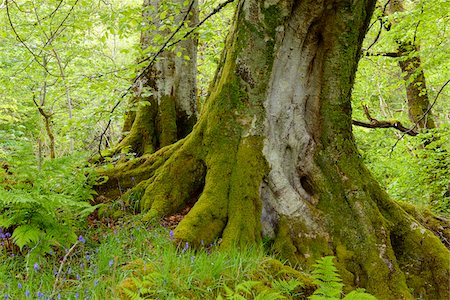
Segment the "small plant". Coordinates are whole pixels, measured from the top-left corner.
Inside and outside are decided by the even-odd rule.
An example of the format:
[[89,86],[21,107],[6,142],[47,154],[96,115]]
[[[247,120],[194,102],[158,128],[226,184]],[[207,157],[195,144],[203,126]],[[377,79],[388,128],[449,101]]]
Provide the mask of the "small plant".
[[[314,300],[328,300],[341,299],[342,292],[343,286],[342,281],[338,272],[333,262],[334,256],[327,256],[318,260],[315,266],[312,277],[314,278],[314,283],[320,287],[307,299]],[[347,300],[376,300],[376,298],[372,295],[365,293],[364,289],[356,289],[347,295],[342,299]]]
[[[266,300],[287,299],[281,293],[276,291],[264,290],[258,293],[255,290],[256,287],[262,285],[262,283],[258,281],[245,281],[236,285],[234,290],[230,288],[224,283],[223,287],[225,294],[225,299],[234,300],[259,299],[257,300]],[[222,300],[224,299],[220,293],[216,300]]]
[[75,231],[81,224],[82,220],[95,209],[88,201],[92,198],[91,185],[84,169],[78,167],[80,157],[66,157],[46,162],[39,171],[32,158],[24,156],[20,162],[13,158],[8,162],[11,167],[11,174],[7,176],[7,185],[0,186],[0,229],[11,234],[2,250],[19,252],[28,249],[26,253],[39,256],[50,251],[55,248],[59,249],[68,248],[76,241],[77,237]]

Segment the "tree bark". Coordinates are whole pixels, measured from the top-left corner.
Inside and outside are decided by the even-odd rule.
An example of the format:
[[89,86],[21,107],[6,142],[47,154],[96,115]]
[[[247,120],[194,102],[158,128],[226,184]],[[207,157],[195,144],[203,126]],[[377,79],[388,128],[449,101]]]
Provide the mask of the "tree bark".
[[309,268],[316,259],[324,255],[335,255],[345,284],[349,287],[363,287],[381,299],[444,298],[449,296],[449,253],[440,240],[388,197],[363,164],[353,139],[350,96],[362,43],[375,3],[370,0],[346,1],[298,1],[292,0],[276,1],[242,0],[239,4],[211,92],[198,123],[187,137],[151,155],[118,165],[112,170],[102,172],[110,179],[98,190],[111,196],[118,187],[129,189],[124,198],[129,205],[138,206],[145,212],[144,221],[180,212],[186,206],[193,206],[174,231],[176,240],[199,246],[220,238],[222,247],[254,245],[261,242],[262,235],[273,239],[273,247],[281,255],[304,268]]
[[[134,97],[131,101],[137,111],[131,111],[126,114],[123,129],[123,138],[112,152],[113,154],[121,151],[132,152],[139,155],[151,153],[184,137],[190,132],[197,119],[196,94],[196,69],[197,41],[195,37],[191,37],[178,43],[174,51],[168,50],[162,52],[155,63],[137,82],[134,88]],[[155,35],[168,35],[168,29],[161,29],[164,22],[160,17],[163,10],[162,0],[156,1],[144,0],[143,17],[150,27],[141,33],[141,46],[144,50],[150,47],[162,47],[154,42]],[[175,23],[181,22],[184,14],[189,14],[186,20],[187,25],[193,25],[197,23],[197,2],[195,1],[192,10],[183,5],[183,1],[177,0],[169,4],[180,7],[181,11],[179,15],[175,16]],[[182,53],[181,57],[176,53]]]
[[[425,75],[422,68],[419,54],[419,48],[413,40],[398,40],[399,47],[397,52],[400,59],[398,63],[403,75],[403,79],[405,80],[408,109],[408,115],[411,122],[415,124],[418,129],[428,129],[435,128],[435,125],[431,110],[430,104],[427,91]],[[391,14],[405,11],[403,0],[390,0],[388,7],[388,13]]]

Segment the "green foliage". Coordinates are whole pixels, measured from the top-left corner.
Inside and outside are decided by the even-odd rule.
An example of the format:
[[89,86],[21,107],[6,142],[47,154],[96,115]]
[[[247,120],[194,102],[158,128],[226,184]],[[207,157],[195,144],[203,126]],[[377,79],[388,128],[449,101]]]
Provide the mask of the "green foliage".
[[334,256],[327,256],[322,258],[314,265],[315,269],[313,270],[312,275],[315,281],[314,281],[319,287],[309,299],[313,300],[328,299],[340,299],[341,294],[343,286],[342,281],[333,262]]
[[[308,299],[312,300],[341,299],[341,297],[343,286],[342,281],[338,272],[333,262],[334,256],[327,256],[318,260],[312,273],[313,275],[314,281],[319,287]],[[364,289],[356,289],[347,295],[342,299],[347,300],[376,300],[376,298],[369,294],[365,293]]]
[[449,175],[450,157],[449,153],[450,125],[442,125],[441,127],[422,133],[416,137],[407,136],[400,140],[391,132],[379,130],[355,129],[354,132],[358,146],[364,160],[371,171],[392,197],[397,200],[424,207],[428,207],[441,214],[449,215],[450,211],[449,198],[444,196],[450,181]]
[[0,187],[0,228],[12,232],[12,241],[22,252],[26,246],[27,252],[38,256],[48,252],[53,248],[68,248],[76,239],[76,232],[83,222],[87,215],[96,209],[88,203],[92,198],[91,186],[93,182],[93,176],[88,175],[90,170],[79,167],[79,162],[85,160],[83,156],[66,157],[45,162],[39,171],[34,157],[29,155],[30,151],[26,145],[18,144],[14,155],[9,156],[3,163],[8,166],[8,173],[0,175],[1,186]]

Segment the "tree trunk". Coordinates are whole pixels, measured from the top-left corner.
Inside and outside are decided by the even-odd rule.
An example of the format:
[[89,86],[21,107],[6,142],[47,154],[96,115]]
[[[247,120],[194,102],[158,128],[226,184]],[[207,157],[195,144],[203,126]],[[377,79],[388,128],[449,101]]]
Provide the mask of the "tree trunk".
[[[425,75],[421,66],[421,60],[419,54],[419,48],[415,43],[415,41],[400,40],[397,41],[399,45],[398,52],[400,57],[399,64],[406,86],[406,92],[408,108],[408,114],[410,121],[416,125],[418,129],[426,129],[435,128],[435,125],[431,110],[430,104],[427,91]],[[403,0],[391,0],[389,3],[389,14],[404,12]]]
[[236,245],[244,246],[260,243],[263,235],[272,238],[274,249],[293,263],[306,268],[322,255],[335,255],[345,284],[350,287],[364,287],[381,299],[396,299],[421,297],[442,299],[449,296],[449,253],[440,240],[389,198],[367,170],[358,154],[352,133],[350,96],[362,43],[375,3],[369,0],[347,1],[272,1],[242,0],[239,4],[219,69],[210,94],[198,123],[186,138],[155,153],[117,166],[112,170],[103,172],[110,178],[107,183],[99,187],[99,191],[113,195],[116,187],[130,188],[125,197],[126,201],[146,212],[144,219],[153,219],[179,212],[186,206],[193,206],[174,231],[176,239],[195,245],[207,244],[221,237],[221,247]]
[[[137,106],[137,112],[131,111],[126,115],[123,128],[124,134],[121,141],[111,153],[116,153],[120,151],[130,151],[139,155],[151,153],[184,137],[190,132],[197,119],[196,96],[196,67],[197,41],[194,36],[178,43],[174,51],[167,50],[160,54],[157,61],[137,82],[134,89],[134,97],[131,102]],[[162,5],[163,0],[157,1],[144,0],[144,11],[143,16],[150,28],[157,28],[144,30],[141,34],[141,46],[144,50],[149,47],[160,48],[162,44],[155,44],[155,35],[166,35],[171,32],[160,28],[164,22],[160,17],[163,10],[168,8]],[[183,6],[183,1],[177,0],[170,4],[181,7],[181,13],[175,17],[175,24],[181,22],[184,15],[189,13],[186,23],[191,26],[197,23],[197,4],[196,0],[189,12],[187,6]],[[185,56],[189,57],[188,61]]]

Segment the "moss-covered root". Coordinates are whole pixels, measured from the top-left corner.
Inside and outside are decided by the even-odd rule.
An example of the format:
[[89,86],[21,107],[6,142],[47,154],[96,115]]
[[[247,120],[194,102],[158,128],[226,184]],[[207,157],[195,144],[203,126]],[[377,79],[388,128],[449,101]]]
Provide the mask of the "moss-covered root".
[[450,299],[450,252],[439,239],[435,234],[421,225],[417,220],[408,215],[394,203],[392,206],[388,207],[390,216],[393,220],[397,221],[390,235],[391,244],[401,270],[405,275],[407,284],[413,291],[413,296],[417,298],[436,299]]
[[202,160],[195,155],[187,151],[186,152],[183,147],[173,155],[157,170],[146,188],[141,200],[140,206],[142,211],[147,211],[144,217],[144,221],[150,221],[179,211],[185,207],[188,202],[193,202],[202,189],[204,184],[204,178],[206,171],[206,167]]
[[183,144],[183,140],[179,141],[179,142],[163,148],[156,152],[150,155],[146,155],[126,162],[116,164],[113,168],[104,167],[100,167],[97,171],[99,175],[107,180],[96,186],[96,191],[100,194],[105,196],[108,198],[116,198],[122,195],[126,190],[134,188],[142,181],[153,177],[155,173]]
[[222,247],[251,245],[261,241],[261,230],[260,219],[261,203],[259,197],[259,186],[266,169],[265,162],[261,155],[261,141],[254,137],[248,137],[240,140],[235,150],[218,152],[214,151],[209,154],[206,161],[208,166],[204,190],[196,204],[178,226],[175,231],[175,237],[180,240],[187,241],[195,245],[212,242],[222,236]]
[[124,137],[116,147],[109,151],[108,156],[111,156],[121,152],[126,152],[135,153],[139,156],[153,153],[157,150],[156,139],[157,141],[155,122],[158,112],[158,106],[153,99],[150,104],[139,108],[136,113],[135,119],[128,134]]

